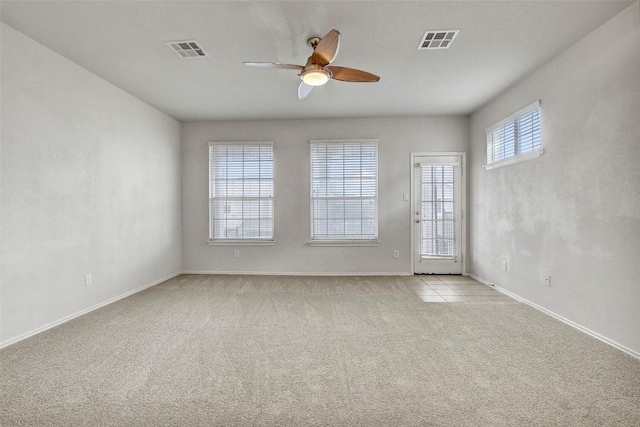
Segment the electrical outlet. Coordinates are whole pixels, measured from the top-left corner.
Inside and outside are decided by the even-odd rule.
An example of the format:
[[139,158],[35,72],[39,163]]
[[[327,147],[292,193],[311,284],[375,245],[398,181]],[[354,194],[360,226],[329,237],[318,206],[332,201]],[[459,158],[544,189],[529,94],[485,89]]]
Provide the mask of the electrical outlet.
[[235,250],[234,255],[237,258],[241,257],[240,256],[240,252],[239,250]]
[[504,260],[502,262],[502,271],[507,271],[507,262],[508,261]]
[[545,283],[546,287],[550,287],[551,285],[550,276],[545,276]]
[[398,250],[394,250],[393,253],[393,257],[395,258],[399,258],[399,252]]
[[90,274],[86,274],[85,277],[85,286],[89,286],[92,285],[92,275]]

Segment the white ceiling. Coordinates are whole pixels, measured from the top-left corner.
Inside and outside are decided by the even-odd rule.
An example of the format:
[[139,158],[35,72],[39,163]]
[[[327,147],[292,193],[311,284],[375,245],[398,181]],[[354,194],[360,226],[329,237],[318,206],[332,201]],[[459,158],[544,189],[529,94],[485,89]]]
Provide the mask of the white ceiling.
[[[628,1],[401,1],[341,1],[337,2],[319,1],[120,1],[1,1],[2,21],[117,86],[181,121],[235,119],[364,117],[455,114],[469,114],[518,80],[554,57],[632,3]],[[298,78],[295,71],[246,67],[242,61],[268,61],[303,64],[312,51],[305,41],[312,36],[323,36],[333,27],[342,31],[340,52],[333,64],[366,70],[382,77],[380,83],[349,83],[334,81],[314,90],[303,102],[297,99]],[[426,29],[459,29],[460,33],[449,50],[416,50]],[[198,40],[211,57],[202,59],[181,59],[164,43],[170,40]]]

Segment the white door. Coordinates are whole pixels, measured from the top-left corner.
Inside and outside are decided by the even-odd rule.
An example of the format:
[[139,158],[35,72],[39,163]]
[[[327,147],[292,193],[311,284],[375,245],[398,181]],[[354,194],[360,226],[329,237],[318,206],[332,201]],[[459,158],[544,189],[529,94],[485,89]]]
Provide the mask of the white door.
[[462,274],[462,247],[461,243],[462,221],[462,156],[425,156],[414,158],[413,170],[415,187],[412,204],[414,243],[414,273],[419,274],[423,273],[434,274]]

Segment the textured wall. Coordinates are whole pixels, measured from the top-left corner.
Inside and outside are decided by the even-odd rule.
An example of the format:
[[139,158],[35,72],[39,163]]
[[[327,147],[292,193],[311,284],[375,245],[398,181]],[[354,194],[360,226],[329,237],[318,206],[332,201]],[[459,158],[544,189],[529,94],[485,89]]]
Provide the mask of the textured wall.
[[[2,111],[1,207],[2,259],[1,286],[1,341],[6,342],[98,304],[180,271],[180,124],[2,23],[2,67],[1,71]],[[84,276],[90,272],[93,277],[93,286],[85,287]]]
[[[282,273],[409,273],[411,269],[410,248],[410,204],[401,197],[410,191],[410,152],[468,151],[468,119],[464,117],[434,117],[429,118],[237,121],[183,123],[183,269],[189,271],[261,272]],[[379,148],[379,237],[381,244],[375,247],[310,247],[309,139],[343,139],[348,138],[378,138]],[[270,140],[275,142],[275,246],[208,246],[208,141],[254,141]],[[234,258],[234,249],[240,249],[241,258]],[[392,258],[395,249],[400,250],[400,258]]]
[[[471,272],[489,281],[635,351],[640,352],[640,154],[640,11],[636,3],[474,114],[471,119]],[[542,101],[541,126],[544,155],[538,159],[488,171],[484,170],[486,151],[485,128],[538,99]],[[508,260],[508,272],[501,271],[501,260]],[[551,287],[545,287],[544,275],[551,275]]]

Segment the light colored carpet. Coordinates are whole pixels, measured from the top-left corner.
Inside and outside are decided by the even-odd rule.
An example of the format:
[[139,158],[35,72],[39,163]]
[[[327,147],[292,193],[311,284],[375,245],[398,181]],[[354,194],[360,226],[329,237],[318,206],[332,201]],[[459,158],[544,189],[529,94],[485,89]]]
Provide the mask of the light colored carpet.
[[2,426],[416,426],[640,426],[640,362],[521,303],[424,303],[406,286],[420,280],[416,277],[288,277],[183,275],[0,351],[1,372],[0,422]]

